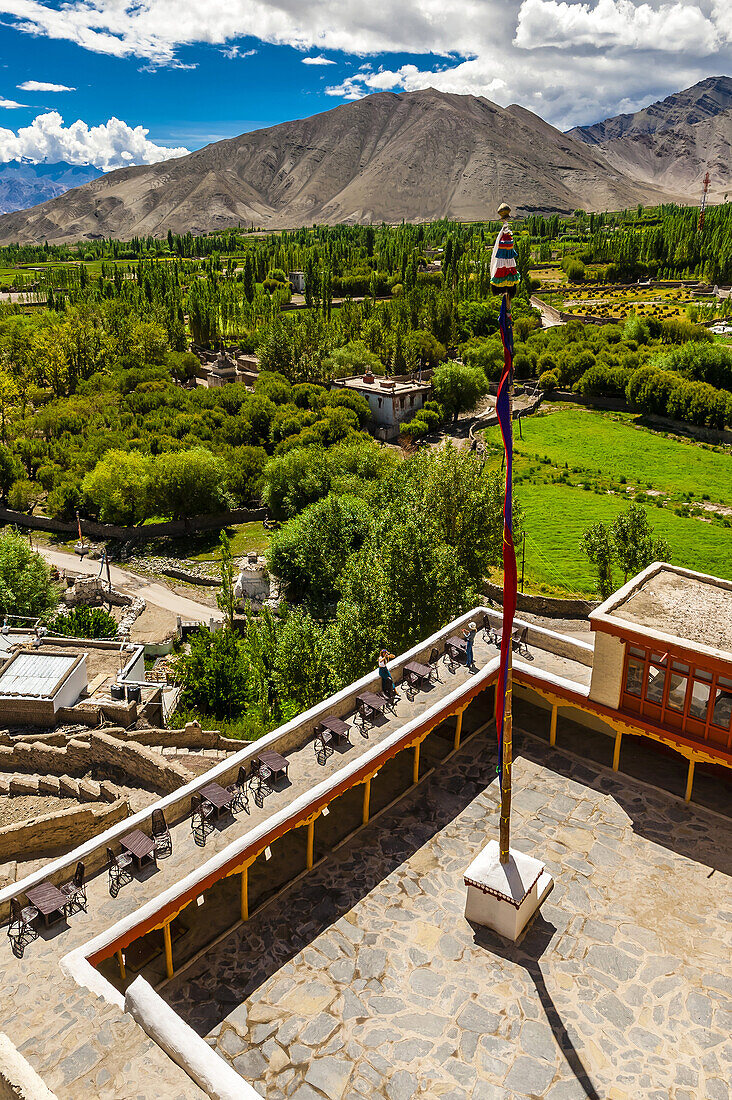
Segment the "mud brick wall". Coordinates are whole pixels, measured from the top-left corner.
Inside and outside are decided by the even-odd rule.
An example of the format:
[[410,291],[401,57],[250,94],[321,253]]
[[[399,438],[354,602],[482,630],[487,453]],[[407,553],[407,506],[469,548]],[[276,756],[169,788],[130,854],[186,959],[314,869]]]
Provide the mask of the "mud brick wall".
[[124,799],[111,804],[94,804],[78,805],[30,820],[17,823],[0,828],[0,862],[18,858],[26,861],[71,850],[129,815],[129,805]]

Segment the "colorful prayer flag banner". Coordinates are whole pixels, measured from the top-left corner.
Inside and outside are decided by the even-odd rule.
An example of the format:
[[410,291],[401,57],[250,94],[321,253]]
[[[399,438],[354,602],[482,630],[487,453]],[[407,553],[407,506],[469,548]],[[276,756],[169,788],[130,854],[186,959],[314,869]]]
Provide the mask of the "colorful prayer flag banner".
[[512,321],[507,297],[503,296],[499,317],[499,328],[504,350],[504,368],[500,379],[496,404],[496,411],[502,435],[506,459],[505,468],[506,472],[504,501],[503,554],[503,613],[501,647],[497,694],[496,722],[499,753],[499,774],[502,783],[503,745],[506,689],[512,642],[513,624],[517,599],[517,567],[513,533],[512,482],[513,443],[510,389],[513,379],[513,338]]
[[504,224],[498,234],[492,252],[490,265],[491,287],[495,293],[512,293],[520,282],[520,278],[517,266],[517,257],[514,245],[512,232],[508,224]]

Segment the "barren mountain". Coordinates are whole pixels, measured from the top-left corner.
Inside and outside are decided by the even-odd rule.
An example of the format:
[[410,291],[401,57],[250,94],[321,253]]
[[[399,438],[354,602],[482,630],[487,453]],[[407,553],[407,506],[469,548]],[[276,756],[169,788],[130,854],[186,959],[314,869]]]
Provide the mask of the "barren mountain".
[[34,164],[28,161],[16,161],[0,163],[0,214],[20,210],[58,196],[70,189],[81,185],[100,176],[101,172],[92,165],[74,165],[63,162]]
[[653,133],[659,130],[695,125],[732,108],[732,78],[725,76],[707,78],[693,86],[654,103],[632,114],[622,114],[588,126],[572,128],[568,133],[590,144],[599,145],[630,134]]
[[597,150],[619,171],[635,179],[686,195],[687,201],[698,201],[705,172],[710,172],[709,198],[720,201],[732,188],[732,78],[723,76],[710,78],[633,114],[620,115],[591,126],[575,128],[568,133],[584,141]]
[[543,212],[615,208],[670,199],[667,192],[633,181],[579,139],[563,134],[521,106],[502,108],[482,98],[441,93],[431,89],[404,94],[379,93],[307,119],[281,124],[214,144],[177,160],[119,170],[27,211],[0,217],[0,241],[58,242],[111,236],[119,238],[175,232],[203,232],[241,223],[270,228],[285,228],[322,222],[331,224],[433,219],[441,217],[480,219],[494,216],[499,200],[508,200],[517,211]]

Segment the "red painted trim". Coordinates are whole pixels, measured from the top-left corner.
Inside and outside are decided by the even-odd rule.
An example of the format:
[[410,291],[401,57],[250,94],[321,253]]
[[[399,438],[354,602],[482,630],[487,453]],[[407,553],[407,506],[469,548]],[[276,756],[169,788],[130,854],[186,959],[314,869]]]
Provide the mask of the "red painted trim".
[[451,705],[442,718],[438,715],[425,719],[387,749],[361,766],[339,784],[324,798],[297,813],[232,857],[225,863],[142,921],[124,934],[86,958],[94,966],[148,933],[164,922],[166,917],[179,912],[218,881],[232,873],[252,856],[301,824],[346,791],[358,785],[369,774],[380,768],[417,738],[437,728],[455,709],[463,709],[484,690],[493,685],[496,676],[480,681]]
[[[732,675],[732,660],[715,657],[694,647],[692,643],[686,645],[677,639],[667,640],[665,635],[662,639],[653,639],[652,643],[656,651],[667,651],[670,658],[697,665],[708,671],[716,670],[725,675]],[[636,631],[630,624],[620,627],[615,622],[609,623],[604,622],[593,625],[595,632],[610,634],[629,644],[633,644],[648,650],[651,643],[648,636],[640,626]]]
[[673,740],[680,745],[692,749],[699,749],[710,755],[717,756],[720,764],[732,767],[732,752],[727,752],[722,748],[697,739],[692,739],[678,735],[679,731],[648,722],[636,715],[600,704],[579,693],[554,684],[548,685],[546,681],[522,670],[518,673],[514,670],[514,679],[543,691],[550,689],[552,693],[566,699],[569,705],[573,705],[583,710],[594,712],[600,717],[606,717],[638,727],[639,736],[645,732]]

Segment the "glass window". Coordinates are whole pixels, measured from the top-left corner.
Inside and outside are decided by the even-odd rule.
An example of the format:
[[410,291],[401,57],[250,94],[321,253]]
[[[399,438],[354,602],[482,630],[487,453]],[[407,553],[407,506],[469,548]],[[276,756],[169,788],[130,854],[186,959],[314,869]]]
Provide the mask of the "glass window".
[[660,656],[656,654],[652,654],[652,659],[649,667],[647,684],[646,685],[646,699],[651,702],[657,705],[661,705],[663,697],[666,673],[665,661],[662,664]]
[[646,653],[644,649],[638,647],[632,646],[630,648],[630,653],[635,656],[640,658],[645,659]]
[[710,693],[710,685],[705,682],[701,682],[696,678],[692,683],[691,699],[689,709],[689,716],[695,718],[705,721]]
[[730,727],[732,715],[732,680],[720,676],[717,680],[715,698],[713,707],[712,720],[713,724],[721,729],[728,730]]
[[628,662],[628,666],[625,689],[627,693],[640,698],[642,693],[642,688],[644,669],[644,662],[631,657]]
[[688,681],[688,676],[675,670],[675,664],[670,674],[668,699],[667,700],[667,706],[671,709],[678,712],[683,713]]

